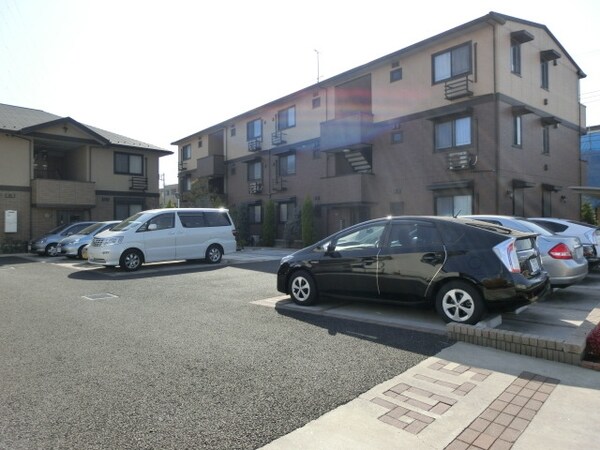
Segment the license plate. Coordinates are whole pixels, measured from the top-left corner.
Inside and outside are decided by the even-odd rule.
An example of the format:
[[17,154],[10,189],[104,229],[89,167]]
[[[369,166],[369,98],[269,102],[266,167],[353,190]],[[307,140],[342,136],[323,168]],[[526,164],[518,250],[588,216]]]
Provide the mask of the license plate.
[[540,269],[539,263],[537,259],[538,258],[532,258],[530,261],[530,263],[531,271],[534,272],[534,273],[539,271]]
[[28,248],[28,252],[31,252],[31,246],[29,243],[27,247]]
[[576,259],[579,259],[583,258],[583,247],[581,246],[577,248],[576,247],[575,253]]

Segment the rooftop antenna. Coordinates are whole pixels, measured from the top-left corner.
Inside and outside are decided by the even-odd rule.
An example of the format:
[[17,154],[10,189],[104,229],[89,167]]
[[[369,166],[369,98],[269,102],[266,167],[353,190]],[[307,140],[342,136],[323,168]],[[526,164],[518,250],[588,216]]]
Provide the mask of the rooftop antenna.
[[317,85],[320,81],[320,54],[318,50],[316,49],[314,49],[317,59]]

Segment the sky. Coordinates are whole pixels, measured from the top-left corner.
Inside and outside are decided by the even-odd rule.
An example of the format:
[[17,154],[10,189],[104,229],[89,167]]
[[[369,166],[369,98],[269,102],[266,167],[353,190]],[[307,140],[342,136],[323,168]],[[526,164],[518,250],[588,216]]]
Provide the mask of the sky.
[[596,0],[557,1],[553,0],[464,0],[423,2],[379,0],[305,0],[293,2],[282,0],[161,0],[0,0],[0,103],[42,110],[174,151],[174,155],[160,159],[160,173],[167,185],[177,183],[177,149],[172,142],[316,83],[317,78],[326,79],[485,15],[493,11],[546,25],[588,77],[581,81],[581,102],[587,106],[587,126],[600,125],[600,2]]

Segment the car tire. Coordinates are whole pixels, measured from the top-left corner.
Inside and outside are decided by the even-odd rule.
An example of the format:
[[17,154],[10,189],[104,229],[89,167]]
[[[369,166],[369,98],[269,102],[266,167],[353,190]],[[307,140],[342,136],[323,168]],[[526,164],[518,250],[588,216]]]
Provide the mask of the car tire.
[[220,262],[222,258],[223,254],[223,252],[220,246],[215,244],[212,245],[207,248],[206,253],[206,261],[211,264],[216,264]]
[[316,284],[311,275],[306,271],[300,270],[293,273],[290,278],[288,284],[288,291],[291,298],[296,304],[304,306],[314,305],[318,298],[318,294]]
[[53,243],[52,244],[48,244],[45,249],[45,255],[49,256],[54,257],[58,255],[57,248],[57,244]]
[[441,288],[436,297],[436,309],[438,313],[446,323],[453,322],[468,324],[476,324],[482,318],[486,311],[486,308],[481,295],[477,289],[472,284],[462,281],[453,281],[446,284]]
[[135,249],[128,249],[121,255],[120,260],[120,267],[124,270],[130,272],[138,270],[141,266],[143,261],[143,255],[139,250]]
[[80,247],[77,252],[77,258],[79,259],[83,259],[83,255],[82,253],[85,246],[86,245],[84,245]]

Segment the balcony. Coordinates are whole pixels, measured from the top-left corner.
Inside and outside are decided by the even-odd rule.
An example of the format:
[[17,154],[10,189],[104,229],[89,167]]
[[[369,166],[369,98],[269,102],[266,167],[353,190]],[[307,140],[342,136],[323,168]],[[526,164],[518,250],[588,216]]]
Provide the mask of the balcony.
[[272,133],[271,137],[271,141],[272,145],[276,146],[286,144],[287,142],[286,138],[286,134],[281,131],[276,131]]
[[32,179],[32,203],[38,207],[92,207],[96,205],[95,187],[95,183],[87,182],[70,181],[51,179]]
[[146,177],[136,176],[132,176],[130,180],[130,190],[139,191],[146,191],[148,188],[148,178]]
[[447,100],[453,100],[466,97],[472,96],[473,92],[471,86],[473,82],[468,76],[464,76],[464,77],[452,80],[445,83],[444,93]]
[[214,177],[223,177],[225,173],[224,155],[213,155],[197,159],[196,177],[200,178],[207,177],[211,178]]
[[373,115],[369,113],[361,112],[341,118],[328,121],[321,123],[321,151],[344,149],[351,149],[357,147],[361,147],[370,144],[373,138]]
[[252,152],[256,152],[261,150],[262,148],[262,139],[256,138],[258,139],[249,140],[248,143],[248,151]]
[[321,203],[327,204],[360,203],[378,201],[373,181],[375,177],[371,174],[357,173],[347,175],[323,178],[320,182],[320,193]]

